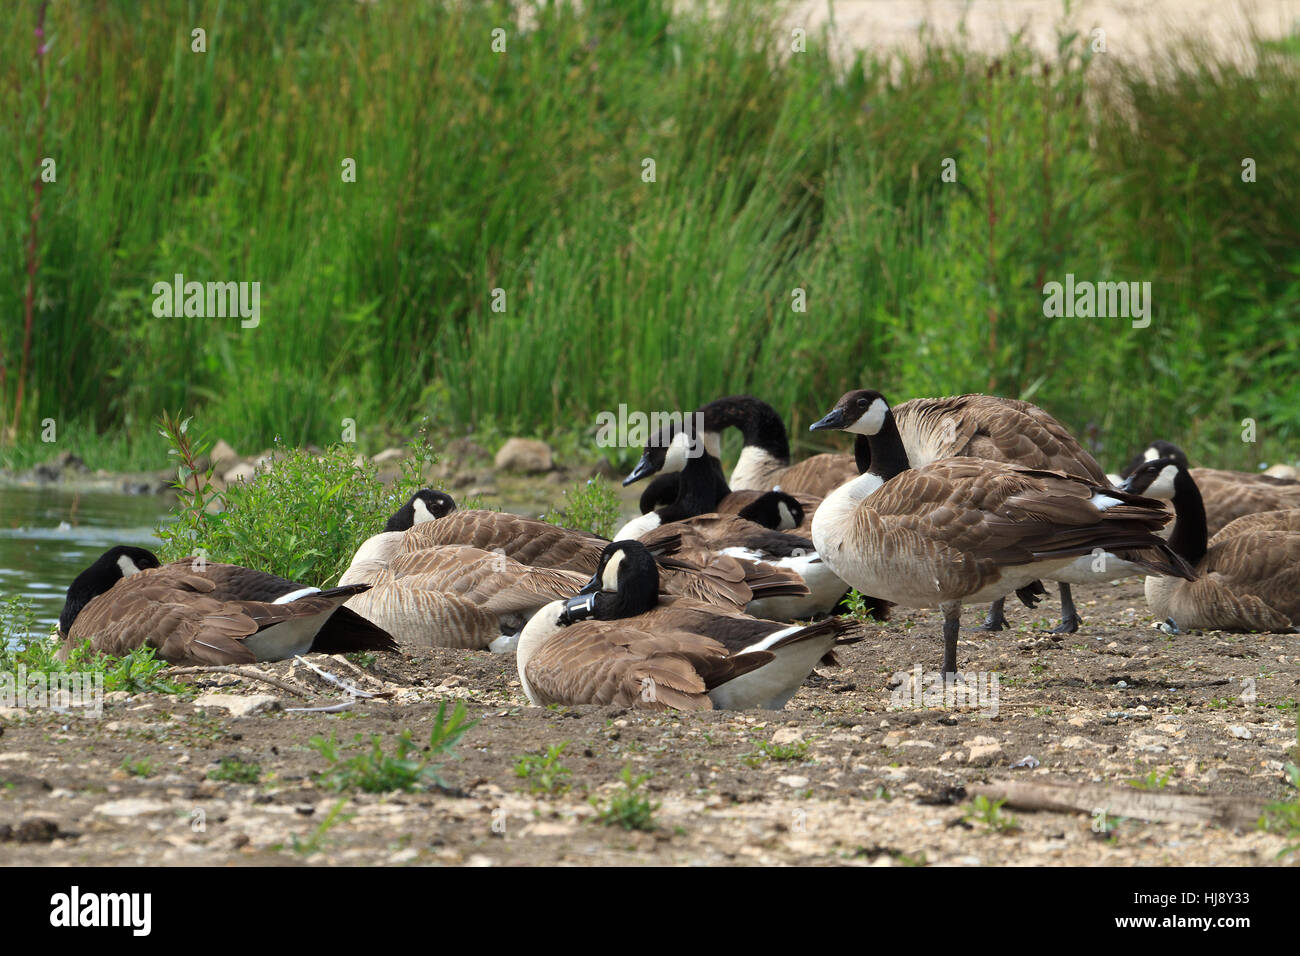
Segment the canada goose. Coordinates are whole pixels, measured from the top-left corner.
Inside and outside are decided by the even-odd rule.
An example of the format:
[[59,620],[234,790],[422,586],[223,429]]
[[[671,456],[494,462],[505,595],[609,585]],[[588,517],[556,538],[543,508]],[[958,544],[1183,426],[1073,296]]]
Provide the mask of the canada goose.
[[525,693],[533,704],[610,704],[648,709],[779,709],[785,705],[824,654],[836,645],[856,641],[858,626],[837,617],[809,626],[787,626],[750,618],[722,615],[680,599],[669,599],[661,610],[656,562],[639,542],[615,541],[604,549],[598,570],[580,596],[546,605],[534,615],[520,634],[517,653],[518,672]]
[[[439,520],[416,526],[399,540],[401,550],[410,551],[443,544],[465,544],[503,554],[527,566],[592,573],[608,540],[590,533],[556,526],[536,519],[489,511],[458,511]],[[676,526],[658,531],[648,545],[660,562],[660,575],[667,592],[692,596],[723,608],[743,609],[752,600],[767,597],[790,597],[808,593],[798,574],[710,552],[696,536],[686,547]],[[384,550],[381,534],[367,541],[354,559],[353,568],[363,568],[375,551]],[[369,580],[362,574],[353,575],[351,571],[342,580]]]
[[450,495],[428,489],[422,489],[415,492],[401,508],[391,516],[385,527],[384,531],[404,531],[417,524],[435,520],[445,516],[456,510],[456,503]]
[[[950,397],[912,399],[891,410],[912,468],[950,457],[973,457],[1076,475],[1104,486],[1112,484],[1098,464],[1054,417],[1029,402],[980,394],[968,394]],[[1060,593],[1062,620],[1052,633],[1074,633],[1081,623],[1072,595],[1071,584],[1102,582],[1127,573],[1142,573],[1146,568],[1127,561],[1125,556],[1107,554],[1100,561],[1091,556],[1082,557],[1055,577]],[[1006,629],[1005,597],[994,601],[981,628],[993,631]],[[871,443],[865,435],[855,438],[855,457],[862,473],[871,467]],[[1034,607],[1040,594],[1046,594],[1039,583],[1017,592],[1025,606]],[[829,427],[829,415],[813,426],[813,430]],[[858,393],[850,391],[840,401],[845,402]],[[852,422],[858,417],[846,414],[844,420]]]
[[332,653],[355,650],[396,650],[392,637],[372,623],[341,607],[346,600],[368,589],[369,585],[352,585],[323,591],[255,570],[232,565],[200,563],[189,557],[163,566],[146,548],[116,547],[107,551],[71,583],[59,620],[63,658],[79,640],[90,639],[93,650],[119,656],[141,646],[154,646],[160,659],[173,663],[225,664],[280,660],[312,650]]
[[350,599],[347,606],[390,632],[401,644],[428,647],[484,648],[509,649],[498,640],[503,636],[518,632],[537,609],[555,599],[575,595],[586,579],[579,572],[529,567],[505,555],[463,545],[444,545],[398,554],[375,575],[368,590]]
[[1103,551],[1156,549],[1159,554],[1142,564],[1156,572],[1191,576],[1190,568],[1154,533],[1168,518],[1157,502],[1115,490],[1086,478],[972,457],[950,458],[913,469],[888,403],[878,391],[862,390],[848,393],[816,427],[835,427],[866,436],[870,445],[871,469],[828,496],[813,518],[813,540],[822,559],[851,586],[893,602],[916,607],[940,607],[944,614],[944,673],[956,672],[956,649],[962,603],[996,599],[1067,568],[1078,556]]
[[1199,573],[1193,581],[1149,575],[1145,587],[1148,604],[1154,615],[1180,627],[1242,631],[1288,631],[1300,622],[1300,511],[1290,510],[1255,513],[1233,520],[1212,538],[1208,537],[1206,509],[1195,480],[1184,463],[1171,456],[1141,462],[1125,481],[1125,489],[1173,501],[1176,517],[1169,545]]
[[794,619],[830,612],[849,589],[818,557],[809,539],[764,528],[737,515],[713,513],[700,514],[698,502],[707,501],[710,494],[707,457],[699,453],[701,442],[687,430],[677,430],[665,444],[666,448],[662,467],[666,473],[680,473],[679,498],[673,506],[632,519],[613,536],[615,540],[635,539],[651,545],[664,532],[698,536],[703,546],[724,554],[796,572],[807,586],[809,594],[802,597],[778,597],[751,605],[748,612],[762,617]]
[[1256,473],[1206,468],[1191,468],[1186,455],[1181,448],[1167,441],[1156,440],[1132,460],[1121,476],[1128,478],[1144,461],[1171,458],[1187,471],[1196,485],[1206,512],[1207,534],[1212,537],[1235,519],[1248,514],[1300,507],[1300,483],[1289,479]]
[[[774,530],[806,532],[813,512],[822,499],[807,495],[794,495],[776,490],[767,492],[731,490],[725,493],[713,506],[699,513],[713,512],[735,514]],[[677,474],[658,474],[639,498],[639,511],[643,514],[678,503],[681,477]]]

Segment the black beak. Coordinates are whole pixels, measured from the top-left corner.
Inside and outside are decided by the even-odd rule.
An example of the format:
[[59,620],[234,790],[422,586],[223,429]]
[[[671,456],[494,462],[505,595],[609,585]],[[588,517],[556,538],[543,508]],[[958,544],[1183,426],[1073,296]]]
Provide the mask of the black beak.
[[844,408],[836,407],[820,420],[812,424],[808,429],[811,431],[842,428],[846,422],[846,412]]
[[559,623],[566,626],[594,616],[595,595],[589,594],[577,596],[566,601],[564,607],[559,616]]
[[578,591],[578,595],[587,595],[597,593],[602,590],[601,571],[598,569],[591,579]]
[[653,473],[656,469],[650,459],[648,454],[643,454],[639,461],[631,473],[623,479],[622,485],[627,486]]
[[1130,492],[1133,478],[1132,474],[1122,480],[1116,487],[1121,491]]

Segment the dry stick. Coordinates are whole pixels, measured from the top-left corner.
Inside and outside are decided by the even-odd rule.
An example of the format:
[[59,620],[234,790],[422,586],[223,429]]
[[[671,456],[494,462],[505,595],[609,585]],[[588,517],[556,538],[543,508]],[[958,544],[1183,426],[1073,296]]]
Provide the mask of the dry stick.
[[171,676],[206,673],[227,673],[262,682],[279,688],[296,696],[305,698],[310,696],[303,691],[276,678],[254,671],[248,670],[232,665],[207,665],[173,669],[169,669],[166,673]]
[[991,800],[1004,800],[1007,806],[1030,811],[1073,812],[1094,815],[1098,813],[1161,822],[1184,823],[1208,823],[1235,828],[1254,828],[1263,812],[1263,804],[1247,799],[1215,795],[1183,794],[1113,788],[1092,784],[1069,785],[1026,781],[1004,780],[970,786],[971,795],[982,795]]

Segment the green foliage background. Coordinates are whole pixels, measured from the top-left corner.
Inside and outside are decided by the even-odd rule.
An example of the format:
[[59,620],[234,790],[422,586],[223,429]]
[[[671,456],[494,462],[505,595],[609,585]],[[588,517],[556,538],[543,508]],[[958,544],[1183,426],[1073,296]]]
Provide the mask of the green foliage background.
[[[68,0],[50,8],[45,147],[59,173],[44,195],[35,323],[25,405],[3,455],[10,464],[50,450],[37,441],[42,418],[56,418],[63,445],[97,452],[92,466],[161,465],[165,453],[150,424],[163,408],[184,408],[239,449],[337,440],[342,418],[356,419],[363,434],[409,434],[426,414],[448,434],[471,427],[553,434],[590,428],[599,409],[685,407],[744,390],[768,398],[801,431],[849,387],[872,385],[897,398],[984,389],[1041,402],[1114,462],[1153,436],[1169,436],[1209,463],[1241,466],[1294,454],[1300,359],[1300,60],[1295,43],[1257,44],[1254,70],[1222,64],[1191,41],[1174,41],[1168,61],[1128,69],[1068,34],[1051,66],[1021,45],[996,61],[962,49],[932,47],[914,56],[872,54],[835,66],[816,35],[794,56],[770,3],[730,3],[709,19],[655,0],[528,3]],[[40,113],[32,0],[22,0],[0,34],[0,242],[0,344],[4,355],[3,420],[12,422],[23,335],[24,251]],[[1069,273],[1086,280],[1151,281],[1155,313],[1147,330],[1120,319],[1044,319],[1041,285]],[[262,325],[246,331],[234,319],[154,319],[151,286],[180,272],[189,279],[261,281]],[[1239,440],[1244,417],[1258,421],[1259,444]],[[207,53],[189,51],[193,27],[207,29]],[[507,27],[507,53],[492,52],[491,31]],[[357,160],[357,183],[341,182],[343,158]],[[1242,183],[1243,158],[1257,161],[1258,182]],[[507,312],[490,311],[493,288],[506,290]],[[807,290],[807,313],[791,311],[793,289]],[[941,182],[944,159],[956,160],[957,182]],[[642,182],[643,159],[656,160],[656,183]]]

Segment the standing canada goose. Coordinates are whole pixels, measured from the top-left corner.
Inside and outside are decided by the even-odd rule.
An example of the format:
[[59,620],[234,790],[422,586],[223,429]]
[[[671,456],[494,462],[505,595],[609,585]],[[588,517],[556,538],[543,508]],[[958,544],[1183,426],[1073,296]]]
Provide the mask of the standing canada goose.
[[1208,536],[1213,536],[1234,520],[1244,515],[1300,507],[1300,482],[1264,474],[1205,468],[1190,468],[1187,457],[1181,448],[1167,441],[1156,440],[1132,460],[1121,476],[1128,478],[1144,461],[1171,458],[1185,470],[1193,480],[1202,499],[1206,515]]
[[1194,581],[1152,575],[1146,579],[1146,597],[1153,614],[1179,627],[1242,631],[1289,631],[1300,622],[1300,511],[1290,510],[1257,513],[1239,517],[1209,539],[1205,505],[1196,482],[1185,464],[1172,456],[1143,461],[1126,479],[1125,489],[1172,501],[1177,518],[1168,544],[1199,573]]
[[[951,397],[913,399],[891,410],[911,467],[919,467],[949,457],[974,457],[1074,475],[1104,486],[1112,484],[1098,464],[1054,417],[1029,402],[979,394],[969,394]],[[1074,633],[1081,623],[1072,595],[1071,584],[1104,582],[1126,574],[1144,573],[1145,566],[1128,561],[1128,555],[1084,556],[1057,574],[1063,618],[1052,633]],[[846,406],[852,401],[863,400],[864,392],[856,391],[847,393],[840,401],[844,407],[837,418],[835,411],[813,425],[812,430],[834,427],[833,421],[856,422],[859,416]],[[1006,629],[1005,598],[994,600],[982,627],[988,631]],[[855,457],[863,474],[869,469],[872,461],[871,442],[860,433],[855,440]],[[1018,592],[1023,603],[1033,608],[1044,589],[1036,583]]]
[[356,650],[396,650],[392,637],[369,621],[340,607],[347,599],[366,590],[370,585],[345,586],[323,591],[240,566],[198,562],[190,558],[164,565],[148,550],[131,547],[112,547],[72,582],[58,624],[64,642],[59,654],[64,657],[77,642],[89,638],[93,650],[118,657],[140,646],[154,647],[160,659],[173,663],[223,664],[281,660],[312,650],[333,653]]
[[813,517],[813,540],[820,556],[838,575],[857,589],[909,607],[940,607],[944,614],[944,673],[955,673],[961,604],[995,599],[1064,570],[1080,555],[1106,551],[1155,549],[1159,554],[1150,560],[1137,559],[1154,572],[1191,577],[1191,570],[1154,532],[1168,520],[1159,503],[1080,477],[971,457],[944,459],[913,470],[889,405],[879,392],[863,390],[847,394],[816,427],[835,427],[866,436],[870,444],[871,470],[831,493]]
[[838,618],[807,626],[787,626],[750,618],[721,615],[679,599],[661,610],[656,563],[639,542],[619,541],[606,546],[596,574],[581,596],[549,604],[537,612],[520,634],[517,655],[518,671],[525,694],[533,704],[610,704],[648,709],[781,709],[824,655],[836,645],[856,641],[858,626]]

